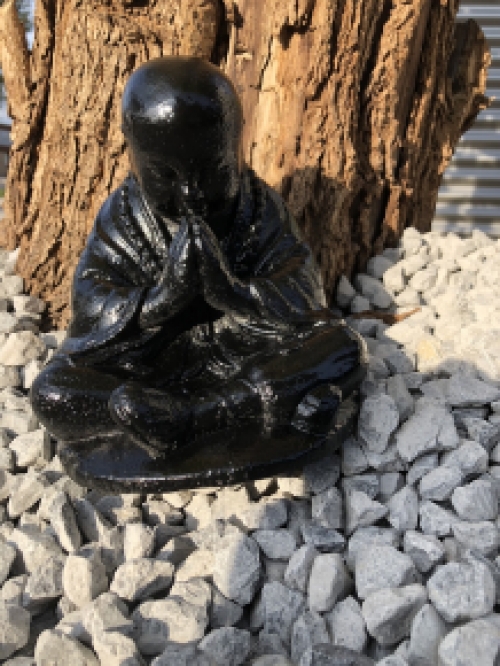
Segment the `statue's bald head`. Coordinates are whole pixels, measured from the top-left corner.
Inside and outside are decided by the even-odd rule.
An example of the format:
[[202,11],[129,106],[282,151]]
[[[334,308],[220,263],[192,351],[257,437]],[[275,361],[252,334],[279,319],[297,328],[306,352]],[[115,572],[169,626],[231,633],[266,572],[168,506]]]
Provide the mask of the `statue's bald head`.
[[132,168],[152,207],[162,213],[171,205],[172,193],[168,185],[178,176],[189,185],[196,184],[204,194],[209,207],[216,211],[238,194],[242,163],[241,139],[243,120],[241,103],[231,81],[215,66],[198,57],[163,57],[145,63],[132,74],[126,85],[122,100],[122,128],[129,146]]

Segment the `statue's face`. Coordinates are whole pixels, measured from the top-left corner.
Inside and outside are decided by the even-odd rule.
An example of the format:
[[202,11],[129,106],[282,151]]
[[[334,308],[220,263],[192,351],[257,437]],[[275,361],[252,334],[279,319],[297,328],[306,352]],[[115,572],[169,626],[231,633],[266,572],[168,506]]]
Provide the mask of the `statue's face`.
[[174,219],[181,216],[184,209],[179,199],[180,194],[189,197],[195,187],[202,193],[209,217],[217,215],[235,200],[239,192],[242,163],[241,155],[223,154],[217,150],[207,133],[197,132],[185,137],[180,134],[163,144],[158,141],[154,147],[145,142],[129,141],[129,152],[131,167],[151,208],[156,214]]
[[239,191],[242,162],[241,131],[243,122],[241,105],[231,82],[214,66],[198,58],[180,58],[168,57],[150,61],[136,70],[127,84],[122,100],[123,130],[128,144],[131,167],[151,208],[157,214],[175,219],[184,211],[179,199],[179,191],[188,196],[196,188],[202,193],[210,223],[210,217],[216,217],[233,205]]

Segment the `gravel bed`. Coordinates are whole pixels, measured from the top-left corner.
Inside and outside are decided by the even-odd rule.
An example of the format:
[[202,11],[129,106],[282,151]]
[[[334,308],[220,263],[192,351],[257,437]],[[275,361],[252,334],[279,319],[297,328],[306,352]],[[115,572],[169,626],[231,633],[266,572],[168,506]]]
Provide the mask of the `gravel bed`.
[[[498,666],[500,653],[500,244],[477,231],[468,238],[407,230],[399,246],[371,259],[366,274],[338,283],[337,304],[350,323],[365,337],[370,355],[369,373],[361,388],[362,404],[357,430],[336,455],[304,468],[302,476],[284,476],[231,487],[151,495],[106,495],[78,486],[64,474],[53,442],[31,411],[27,398],[32,381],[64,337],[64,332],[39,333],[38,325],[45,303],[23,293],[23,280],[14,273],[16,254],[0,251],[0,661],[7,666],[99,666],[373,666]],[[419,312],[391,326],[359,313],[375,309],[396,314],[416,308]]]

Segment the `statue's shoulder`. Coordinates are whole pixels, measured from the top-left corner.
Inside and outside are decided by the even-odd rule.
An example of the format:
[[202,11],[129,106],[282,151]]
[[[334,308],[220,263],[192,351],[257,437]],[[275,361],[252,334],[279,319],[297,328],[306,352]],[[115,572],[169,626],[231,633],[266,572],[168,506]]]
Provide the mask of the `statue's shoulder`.
[[112,231],[116,231],[123,224],[123,218],[126,213],[126,206],[130,189],[135,186],[133,179],[128,175],[118,187],[110,193],[101,206],[96,216],[94,224],[94,230],[108,233]]
[[256,207],[259,207],[259,201],[266,230],[270,236],[279,233],[292,235],[300,243],[304,242],[303,236],[293,215],[281,194],[277,190],[256,174],[254,170],[247,166],[249,176],[254,194],[254,199],[258,202]]

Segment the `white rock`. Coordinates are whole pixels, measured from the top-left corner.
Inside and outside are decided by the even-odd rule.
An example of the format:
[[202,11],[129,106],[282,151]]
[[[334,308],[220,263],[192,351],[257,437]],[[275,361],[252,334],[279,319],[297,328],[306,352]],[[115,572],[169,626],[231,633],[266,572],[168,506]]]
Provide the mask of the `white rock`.
[[0,470],[3,471],[14,472],[16,465],[15,456],[14,452],[7,448],[0,448]]
[[402,423],[408,419],[413,414],[415,401],[409,392],[402,374],[397,374],[390,377],[386,380],[386,386],[388,395],[393,399],[399,414],[399,422]]
[[241,605],[246,605],[252,600],[258,586],[261,574],[259,547],[252,539],[243,534],[229,534],[220,539],[214,559],[214,571],[213,575],[214,583],[224,596]]
[[478,443],[471,440],[462,440],[460,445],[457,449],[450,451],[444,453],[441,460],[441,465],[459,468],[465,478],[475,474],[479,474],[487,471],[488,467],[488,452]]
[[419,488],[420,497],[424,500],[443,501],[451,497],[454,490],[462,483],[463,477],[461,470],[456,467],[446,466],[440,467],[425,474],[420,481]]
[[431,501],[424,501],[419,505],[420,521],[420,528],[423,533],[434,535],[438,537],[442,537],[450,535],[452,531],[452,527],[458,519],[454,513],[445,509]]
[[353,490],[346,496],[346,529],[348,534],[352,534],[358,527],[365,527],[371,525],[387,515],[389,509],[378,502],[372,500],[369,496],[362,492]]
[[202,606],[190,604],[178,597],[170,597],[166,599],[144,602],[135,609],[131,617],[135,625],[134,639],[141,653],[145,655],[158,655],[172,642],[183,644],[201,640],[208,623],[208,617],[206,609]]
[[80,548],[82,541],[80,532],[78,528],[73,508],[65,492],[56,492],[51,497],[49,501],[48,508],[50,515],[50,521],[53,528],[63,549],[67,552],[71,553],[76,551]]
[[19,331],[11,333],[8,337],[7,340],[0,349],[0,364],[8,366],[22,366],[34,359],[42,358],[46,352],[46,346],[33,331]]
[[103,517],[113,525],[126,525],[132,523],[141,522],[143,517],[140,506],[140,498],[134,500],[133,496],[129,498],[125,495],[105,496],[98,500],[95,505],[97,510],[101,513]]
[[9,535],[7,541],[16,547],[17,553],[15,566],[20,570],[30,573],[47,560],[53,558],[57,558],[64,559],[64,554],[60,547],[52,536],[46,533],[41,533],[38,529],[31,527],[19,527],[12,530]]
[[0,363],[0,389],[9,387],[16,388],[22,386],[22,380],[21,375],[20,368],[16,366],[7,366]]
[[415,529],[418,522],[418,513],[419,505],[418,496],[415,490],[410,486],[405,486],[391,497],[387,503],[389,511],[388,519],[391,525],[399,531],[404,532]]
[[230,520],[235,518],[244,511],[252,507],[248,491],[246,487],[236,488],[227,487],[220,490],[217,494],[216,498],[211,506],[212,519],[221,519]]
[[93,647],[99,658],[101,664],[106,664],[106,666],[143,666],[144,662],[133,640],[130,638],[120,633],[107,631],[98,633],[94,638],[93,643]]
[[420,577],[411,558],[407,555],[390,546],[375,546],[370,549],[363,549],[358,555],[355,562],[355,579],[357,595],[361,599],[365,599],[374,592],[384,588],[393,588],[420,582]]
[[337,488],[333,487],[312,497],[312,515],[313,519],[317,520],[320,524],[333,529],[342,529],[344,522],[343,500],[341,492]]
[[[187,537],[180,536],[171,538],[165,546],[156,554],[156,559],[168,561],[175,565],[181,564],[195,549],[193,542]],[[149,557],[152,553],[145,552],[144,554],[138,555],[137,551],[132,551],[132,555]],[[143,546],[149,546],[144,538]],[[136,559],[132,557],[128,559]],[[126,538],[126,531],[125,533],[125,540]]]
[[10,518],[16,518],[29,509],[40,500],[48,483],[45,478],[37,474],[31,470],[23,476],[21,481],[11,493],[7,508],[8,512]]
[[468,563],[459,563],[453,562],[439,567],[427,582],[427,587],[429,599],[446,622],[459,622],[479,618],[486,615],[492,611],[495,601],[495,585],[492,575],[486,566],[480,562],[476,561]]
[[8,576],[13,563],[16,557],[16,550],[14,546],[0,540],[0,587],[4,582]]
[[336,301],[339,307],[346,309],[350,304],[356,295],[356,292],[349,281],[345,275],[342,275],[339,280],[336,290]]
[[404,488],[405,483],[403,474],[398,472],[386,472],[379,475],[379,490],[374,496],[378,495],[380,502],[386,503],[400,491]]
[[186,508],[185,513],[185,524],[190,531],[206,527],[212,520],[211,508],[212,498],[197,493]]
[[346,556],[346,562],[350,570],[354,573],[356,560],[358,556],[363,550],[378,546],[392,546],[398,549],[400,538],[399,532],[392,528],[388,528],[372,526],[359,528],[350,538],[348,544],[348,548]]
[[108,589],[108,580],[105,568],[103,563],[96,551],[90,551],[82,549],[77,553],[69,555],[66,560],[63,572],[63,583],[64,593],[72,603],[73,603],[79,608],[90,602]]
[[358,424],[358,437],[366,446],[371,451],[381,453],[386,450],[390,436],[398,426],[399,420],[399,415],[397,407],[393,399],[387,395],[381,394],[368,397],[362,404]]
[[407,484],[412,485],[419,481],[424,475],[438,467],[439,463],[438,453],[431,453],[420,456],[416,459],[414,461],[407,473]]
[[476,441],[482,445],[487,451],[491,451],[500,440],[500,424],[494,424],[484,420],[471,417],[467,417],[463,419],[469,438]]
[[126,561],[149,557],[153,554],[154,550],[155,540],[154,530],[150,527],[141,523],[129,523],[125,525],[124,534],[124,556]]
[[423,270],[420,270],[413,275],[409,282],[409,286],[417,291],[417,292],[424,293],[431,289],[436,283],[438,276],[438,269],[432,265]]
[[10,604],[0,601],[0,659],[6,659],[18,650],[22,648],[28,643],[30,631],[30,623],[31,617],[28,611],[16,605]]
[[172,525],[180,524],[183,520],[182,512],[170,506],[167,501],[159,500],[152,500],[150,499],[142,504],[142,511],[145,522],[152,526],[161,524]]
[[44,367],[45,363],[35,358],[24,366],[21,372],[21,376],[23,384],[23,388],[27,391],[33,386],[33,383],[40,373]]
[[341,482],[341,487],[346,496],[352,491],[355,490],[362,492],[369,496],[371,499],[375,499],[378,495],[382,496],[381,483],[376,473],[366,473],[343,478]]
[[471,407],[480,406],[500,399],[500,388],[494,386],[469,374],[461,373],[463,374],[455,374],[449,379],[447,393],[447,398],[448,404],[454,407]]
[[500,621],[499,614],[476,620],[455,629],[448,634],[439,645],[439,666],[494,666],[497,660],[500,649]]
[[434,566],[442,562],[445,557],[445,550],[440,541],[435,536],[423,534],[417,531],[408,530],[404,536],[404,550],[412,559],[418,571],[425,573],[429,572]]
[[383,276],[387,270],[388,270],[393,266],[395,262],[390,260],[388,257],[381,255],[377,255],[369,259],[367,266],[367,273],[372,277],[380,280]]
[[353,314],[358,314],[364,312],[370,311],[371,307],[370,305],[370,301],[366,298],[358,294],[351,300],[350,306],[350,312]]
[[41,314],[45,311],[46,305],[43,300],[31,295],[22,294],[20,295],[13,295],[12,300],[15,312],[19,316],[30,313]]
[[47,431],[43,429],[38,429],[28,433],[22,434],[13,439],[9,444],[9,448],[15,453],[17,466],[20,467],[27,467],[35,464],[38,460],[49,461],[51,456],[51,452],[50,437]]
[[404,231],[400,240],[400,247],[403,248],[405,257],[409,257],[420,253],[424,244],[424,240],[422,234],[418,230],[413,227],[407,227]]
[[192,578],[199,577],[206,578],[207,580],[212,578],[214,570],[214,554],[212,551],[204,549],[197,549],[186,557],[184,561],[178,565],[176,573],[176,579],[182,581],[187,581]]
[[396,305],[402,308],[413,307],[419,307],[422,303],[422,299],[418,291],[412,287],[408,286],[395,297],[395,301]]
[[413,619],[427,601],[427,595],[424,587],[417,584],[399,588],[386,588],[373,593],[363,602],[362,609],[368,632],[381,646],[389,646],[394,645],[410,634]]
[[464,549],[474,549],[486,556],[495,556],[499,550],[500,544],[500,533],[498,528],[494,522],[486,521],[480,521],[474,522],[458,520],[454,522],[452,527],[453,535],[460,546]]
[[368,462],[362,448],[357,440],[353,437],[350,437],[343,442],[341,451],[342,453],[342,472],[344,476],[352,476],[363,472],[368,469]]
[[447,632],[447,627],[445,623],[431,604],[425,604],[419,611],[415,617],[411,626],[410,641],[408,649],[408,662],[411,665],[428,666],[435,666],[438,662],[438,649],[441,642]]
[[412,462],[421,455],[436,451],[454,448],[460,444],[452,416],[442,405],[430,403],[427,399],[421,399],[415,403],[415,413],[402,426],[396,434],[396,441],[399,454],[405,462]]
[[188,581],[175,581],[170,591],[170,596],[180,598],[189,603],[196,606],[200,606],[207,610],[208,610],[212,596],[212,587],[208,582],[200,578],[196,578]]
[[308,591],[308,605],[311,610],[319,612],[323,612],[331,610],[337,602],[346,596],[349,592],[352,585],[352,582],[341,555],[334,553],[330,554],[320,554],[314,559],[309,580]]
[[264,616],[264,628],[267,633],[276,633],[285,644],[290,644],[292,625],[305,608],[305,600],[302,594],[299,592],[291,590],[281,583],[278,582],[264,583],[261,594]]
[[387,290],[395,294],[396,294],[404,290],[406,283],[402,265],[398,263],[393,266],[385,271],[382,279],[383,283]]
[[329,643],[329,637],[324,618],[317,613],[310,611],[304,611],[297,619],[293,625],[291,639],[291,657],[294,663],[298,663],[306,650],[318,644],[325,643]]
[[99,666],[99,661],[91,650],[84,646],[76,640],[65,635],[59,631],[55,630],[45,630],[40,635],[36,644],[35,651],[35,660],[37,664],[50,664],[50,666],[65,666],[69,664],[76,666]]
[[174,568],[171,563],[165,561],[143,558],[126,562],[118,567],[110,586],[110,591],[115,593],[121,598],[132,603],[146,599],[157,593],[166,591],[170,586],[172,581]]
[[310,544],[305,544],[293,553],[288,563],[284,576],[284,582],[291,588],[297,589],[303,593],[307,591],[311,569],[315,558],[319,555],[318,551]]
[[498,498],[493,484],[489,481],[478,479],[464,486],[455,488],[451,497],[451,502],[459,517],[468,521],[480,521],[495,520],[498,515]]
[[211,658],[215,663],[222,664],[229,666],[239,666],[244,663],[250,652],[251,646],[251,635],[248,631],[231,627],[224,627],[213,630],[202,639],[199,644],[199,649]]
[[227,626],[233,626],[239,622],[243,614],[243,608],[238,604],[224,597],[214,586],[212,594],[212,602],[210,606],[210,626],[213,628],[217,628]]
[[18,606],[22,606],[22,600],[23,592],[29,577],[26,573],[21,575],[12,577],[5,581],[0,590],[0,601]]
[[288,515],[287,505],[284,499],[280,499],[267,498],[257,503],[251,503],[247,509],[238,514],[238,517],[241,521],[249,530],[264,529],[275,529],[282,526],[286,523]]
[[63,589],[62,576],[64,564],[63,560],[56,558],[47,561],[35,569],[29,577],[23,592],[23,606],[32,613],[35,614],[45,609],[46,606],[63,595]]
[[89,542],[97,542],[101,540],[105,533],[111,529],[111,524],[102,517],[102,516],[88,500],[84,498],[75,498],[72,503],[74,508],[78,526],[82,533]]
[[30,432],[35,430],[40,426],[37,418],[31,410],[30,408],[24,411],[16,410],[4,410],[1,416],[1,426],[11,431],[18,435]]
[[253,532],[252,537],[258,544],[265,555],[269,558],[275,560],[289,560],[296,547],[296,539],[291,531],[283,528],[275,530],[257,530]]
[[338,602],[330,612],[325,615],[326,622],[331,636],[331,642],[335,645],[341,646],[352,650],[356,652],[361,653],[365,650],[368,638],[366,629],[366,625],[361,611],[361,607],[354,597],[350,596],[345,599]]
[[24,281],[22,277],[18,275],[8,274],[10,275],[4,274],[1,281],[1,285],[2,289],[7,296],[11,298],[19,294],[23,294],[24,285]]

